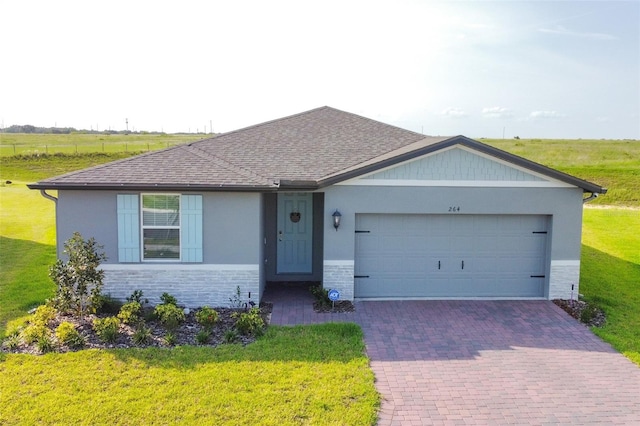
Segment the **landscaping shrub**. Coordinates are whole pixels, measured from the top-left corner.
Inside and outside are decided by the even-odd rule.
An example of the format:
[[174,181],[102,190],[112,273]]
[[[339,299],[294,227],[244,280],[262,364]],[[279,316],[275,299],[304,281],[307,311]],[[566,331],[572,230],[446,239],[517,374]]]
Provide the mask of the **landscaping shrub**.
[[210,330],[215,324],[218,320],[219,315],[217,311],[207,306],[205,306],[196,312],[195,316],[198,323],[202,325],[205,329]]
[[86,341],[82,335],[78,332],[74,325],[69,322],[65,321],[60,324],[56,329],[55,334],[59,342],[63,344],[72,348],[79,348],[83,347],[86,343]]
[[40,352],[41,353],[47,353],[53,350],[55,346],[50,333],[47,333],[42,335],[38,338],[36,342],[36,346]]
[[98,269],[100,263],[106,259],[105,253],[97,251],[102,248],[92,237],[86,241],[76,231],[71,238],[64,243],[64,252],[68,257],[68,262],[58,260],[50,269],[49,276],[57,286],[56,293],[53,299],[54,307],[63,312],[83,316],[90,312],[94,312],[102,299],[100,298],[101,290],[103,285],[104,271]]
[[232,329],[229,329],[225,331],[223,341],[224,339],[224,343],[231,344],[236,342],[238,338],[238,334],[236,330]]
[[57,312],[55,308],[46,304],[38,306],[29,321],[30,324],[40,323],[44,325],[48,325],[56,318]]
[[331,306],[332,303],[328,296],[328,289],[324,289],[321,284],[316,286],[313,286],[309,288],[310,291],[316,300],[319,304],[325,307]]
[[130,301],[122,306],[117,316],[120,321],[125,324],[136,325],[142,321],[141,315],[142,311],[142,307],[140,303],[136,301]]
[[248,310],[250,311],[239,313],[241,312],[236,312],[232,315],[237,318],[235,326],[239,333],[246,335],[251,335],[258,336],[262,334],[264,325],[264,322],[260,314],[260,309],[255,307]]
[[168,332],[167,332],[164,338],[165,343],[169,346],[174,346],[177,342],[177,337],[175,333],[170,331]]
[[209,340],[210,336],[210,332],[206,330],[200,330],[196,335],[196,340],[197,344],[203,345],[207,343]]
[[154,311],[160,322],[169,330],[176,330],[179,324],[185,320],[185,315],[182,309],[173,304],[162,304],[157,306]]
[[170,331],[174,331],[179,325],[179,324],[185,320],[185,315],[182,309],[177,306],[177,299],[173,296],[167,293],[163,293],[160,298],[162,302],[162,304],[155,306],[154,313],[160,322]]
[[141,325],[133,332],[132,339],[135,345],[139,346],[143,346],[149,344],[152,338],[151,329],[145,325]]
[[109,343],[113,343],[117,338],[119,330],[120,320],[116,317],[111,316],[101,319],[94,319],[93,323],[93,327],[95,332],[102,341]]
[[161,295],[160,299],[162,303],[162,304],[169,305],[173,305],[177,306],[177,299],[173,296],[165,292]]

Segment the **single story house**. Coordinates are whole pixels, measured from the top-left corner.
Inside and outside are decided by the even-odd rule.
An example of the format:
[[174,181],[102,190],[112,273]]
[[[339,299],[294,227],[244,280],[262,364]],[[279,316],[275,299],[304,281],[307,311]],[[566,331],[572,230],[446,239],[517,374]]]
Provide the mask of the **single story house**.
[[[29,184],[56,202],[58,255],[62,255],[62,246],[75,230],[102,243],[108,259],[105,263],[105,292],[122,299],[138,288],[154,302],[167,291],[187,306],[226,306],[239,285],[243,300],[259,302],[269,281],[319,281],[327,288],[336,289],[344,300],[441,298],[532,299],[568,298],[578,293],[583,203],[607,189],[462,136],[429,137],[326,106],[184,145],[144,154]],[[46,193],[57,190],[57,198]]]

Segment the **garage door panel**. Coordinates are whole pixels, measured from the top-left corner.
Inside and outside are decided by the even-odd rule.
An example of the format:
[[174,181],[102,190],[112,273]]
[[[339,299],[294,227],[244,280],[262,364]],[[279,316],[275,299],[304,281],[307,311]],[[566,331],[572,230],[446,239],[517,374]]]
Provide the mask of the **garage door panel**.
[[[540,297],[544,296],[547,236],[546,231],[548,220],[546,216],[462,215],[387,215],[365,214],[356,216],[356,229],[370,231],[356,235],[356,275],[369,275],[367,279],[356,279],[356,297]],[[543,278],[531,278],[532,274]]]

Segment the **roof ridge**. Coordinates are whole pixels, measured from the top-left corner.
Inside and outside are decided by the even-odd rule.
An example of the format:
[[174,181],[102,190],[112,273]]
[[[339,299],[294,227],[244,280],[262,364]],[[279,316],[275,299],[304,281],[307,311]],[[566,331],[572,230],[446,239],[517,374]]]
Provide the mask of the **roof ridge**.
[[202,142],[209,141],[213,139],[251,129],[274,123],[280,121],[286,120],[307,114],[324,109],[331,109],[335,110],[337,109],[327,106],[322,106],[306,111],[270,120],[256,124],[222,133],[215,136],[211,138],[203,139],[198,141],[192,142],[192,144]]
[[195,155],[201,158],[210,160],[221,166],[231,170],[248,178],[267,185],[274,185],[274,182],[268,178],[260,175],[252,171],[237,165],[217,156],[209,153],[197,147],[193,146],[193,144],[179,146],[190,154]]

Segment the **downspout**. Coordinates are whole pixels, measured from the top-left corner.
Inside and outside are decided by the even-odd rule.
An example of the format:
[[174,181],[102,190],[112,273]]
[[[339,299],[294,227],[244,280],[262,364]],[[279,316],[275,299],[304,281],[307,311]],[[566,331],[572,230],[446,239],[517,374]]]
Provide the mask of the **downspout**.
[[51,196],[53,195],[47,194],[45,189],[41,189],[40,192],[43,197],[48,199],[52,201],[57,205],[58,198]]
[[591,195],[586,198],[583,199],[583,204],[585,204],[594,199],[598,197],[598,193],[594,193],[596,192],[592,193],[591,194]]

